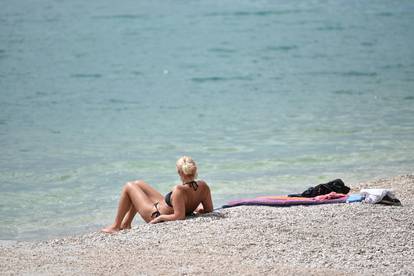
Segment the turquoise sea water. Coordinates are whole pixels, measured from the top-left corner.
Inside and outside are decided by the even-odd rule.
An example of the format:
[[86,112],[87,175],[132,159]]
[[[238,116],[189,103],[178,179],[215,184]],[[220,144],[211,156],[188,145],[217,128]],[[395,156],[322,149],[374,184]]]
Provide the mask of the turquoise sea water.
[[41,239],[96,230],[112,222],[122,184],[129,180],[144,179],[165,194],[177,182],[175,160],[183,154],[194,156],[199,165],[199,175],[211,185],[216,207],[230,199],[261,194],[299,192],[311,185],[339,177],[349,184],[368,179],[414,172],[414,3],[409,1],[282,1],[246,0],[169,1],[69,1],[17,1],[5,0],[1,2],[0,17],[0,239]]

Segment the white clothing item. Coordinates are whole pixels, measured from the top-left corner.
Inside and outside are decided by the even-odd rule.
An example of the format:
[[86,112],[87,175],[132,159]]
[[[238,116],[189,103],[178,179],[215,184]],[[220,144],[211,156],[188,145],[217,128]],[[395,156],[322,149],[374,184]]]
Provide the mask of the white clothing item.
[[361,193],[362,196],[365,196],[365,199],[363,201],[364,203],[368,203],[373,204],[378,203],[387,195],[392,199],[396,199],[396,198],[394,194],[391,190],[387,189],[362,189],[360,193]]

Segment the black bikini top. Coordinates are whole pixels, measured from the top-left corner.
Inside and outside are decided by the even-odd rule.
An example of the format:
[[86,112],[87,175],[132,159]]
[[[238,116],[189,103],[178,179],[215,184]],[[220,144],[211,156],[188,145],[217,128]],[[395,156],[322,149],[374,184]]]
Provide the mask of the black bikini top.
[[[172,204],[171,199],[172,191],[171,191],[165,195],[165,201],[168,206],[173,207]],[[199,188],[198,187],[197,181],[193,180],[194,181],[187,182],[182,185],[188,185],[193,188],[194,192],[195,191]]]
[[165,201],[168,206],[173,207],[171,201],[171,199],[172,191],[171,191],[165,195]]
[[198,186],[197,181],[194,180],[189,182],[184,183],[184,185],[188,185],[192,187],[194,190],[195,192],[198,188]]

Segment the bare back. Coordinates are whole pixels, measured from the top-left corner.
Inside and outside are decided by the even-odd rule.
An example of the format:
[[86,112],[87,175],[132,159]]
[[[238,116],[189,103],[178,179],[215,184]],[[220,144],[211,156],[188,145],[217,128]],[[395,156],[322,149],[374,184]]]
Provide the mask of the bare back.
[[204,181],[200,180],[196,182],[196,188],[192,186],[188,185],[184,185],[180,184],[175,186],[172,191],[171,198],[171,202],[173,207],[168,206],[167,204],[163,204],[161,211],[166,214],[176,214],[178,211],[178,215],[184,214],[184,216],[193,212],[198,208],[201,203],[204,212],[212,212],[213,208],[209,186]]

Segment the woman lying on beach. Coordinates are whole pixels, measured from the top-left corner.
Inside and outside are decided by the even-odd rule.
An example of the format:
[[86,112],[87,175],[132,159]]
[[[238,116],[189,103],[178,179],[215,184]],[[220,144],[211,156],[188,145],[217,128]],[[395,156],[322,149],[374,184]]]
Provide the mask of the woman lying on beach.
[[102,232],[109,233],[113,233],[123,229],[130,229],[135,214],[139,213],[142,218],[148,223],[157,223],[165,221],[182,220],[188,215],[194,212],[199,213],[206,213],[214,211],[209,187],[206,182],[199,180],[195,180],[197,176],[197,165],[191,157],[183,156],[176,162],[177,171],[180,177],[182,183],[175,186],[172,191],[163,196],[148,184],[142,181],[127,182],[122,191],[119,202],[117,214],[113,224],[103,229]]

